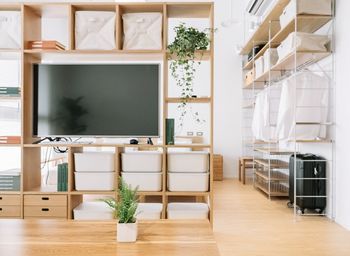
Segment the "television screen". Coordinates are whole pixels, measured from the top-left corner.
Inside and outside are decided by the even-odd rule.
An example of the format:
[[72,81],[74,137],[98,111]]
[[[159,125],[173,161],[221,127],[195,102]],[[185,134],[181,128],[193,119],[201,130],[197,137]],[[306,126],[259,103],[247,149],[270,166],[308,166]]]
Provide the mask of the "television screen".
[[34,87],[33,134],[39,136],[118,136],[122,137],[145,136],[159,136],[159,64],[57,64],[34,64]]

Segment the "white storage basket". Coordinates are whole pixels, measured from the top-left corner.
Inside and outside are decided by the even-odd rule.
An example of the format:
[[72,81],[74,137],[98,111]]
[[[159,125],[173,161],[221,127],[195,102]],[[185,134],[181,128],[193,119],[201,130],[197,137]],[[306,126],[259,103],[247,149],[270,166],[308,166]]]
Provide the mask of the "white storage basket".
[[264,58],[264,72],[266,72],[271,69],[271,67],[275,65],[278,61],[278,55],[277,48],[269,48],[271,49],[267,49],[263,56]]
[[293,20],[297,13],[298,14],[321,15],[331,15],[332,13],[332,0],[291,0],[290,2],[285,8],[281,16],[280,17],[280,22],[281,28],[283,28],[289,23]]
[[327,52],[327,48],[326,46],[329,41],[329,37],[322,35],[318,35],[310,33],[296,32],[292,32],[277,48],[279,60],[280,61],[290,54],[294,51],[298,51],[321,52]]
[[203,203],[169,203],[167,209],[167,215],[168,219],[208,219],[209,208],[207,204]]
[[75,221],[76,220],[110,220],[114,219],[113,210],[107,206],[107,204],[103,202],[83,202],[73,209],[73,213]]
[[162,50],[162,13],[154,13],[150,12],[148,13],[128,13],[123,15],[124,40],[123,49],[132,50],[143,49]]
[[172,152],[168,153],[168,171],[171,172],[191,172],[189,173],[198,172],[208,172],[209,168],[209,153],[207,152],[197,151],[193,151],[191,152]]
[[163,204],[161,203],[139,203],[138,206],[137,211],[135,211],[139,214],[136,216],[138,220],[156,220],[161,218],[161,214],[163,206]]
[[264,72],[264,57],[262,56],[260,57],[259,58],[255,60],[254,64],[255,72],[255,78],[259,78]]
[[122,177],[126,183],[132,187],[133,189],[137,187],[138,185],[138,190],[141,191],[161,191],[162,187],[162,173],[156,173],[158,172],[152,173],[130,173],[122,172]]
[[100,152],[86,152],[84,153],[76,153],[74,154],[75,160],[75,171],[78,172],[110,172],[114,171],[115,155],[114,153]]
[[160,172],[162,169],[162,154],[161,152],[151,151],[134,151],[136,152],[131,152],[123,153],[122,156],[122,171],[125,172]]
[[107,191],[111,191],[115,189],[115,172],[99,172],[93,173],[95,172],[75,172],[75,188],[77,191],[86,190]]
[[17,11],[0,11],[0,48],[5,49],[20,49],[21,47],[21,12]]
[[209,173],[168,173],[168,190],[171,191],[184,191],[203,192],[208,191],[209,183]]
[[116,21],[116,17],[115,12],[105,11],[76,11],[75,14],[75,48],[78,49],[101,50],[111,50],[116,48],[116,40],[115,33]]

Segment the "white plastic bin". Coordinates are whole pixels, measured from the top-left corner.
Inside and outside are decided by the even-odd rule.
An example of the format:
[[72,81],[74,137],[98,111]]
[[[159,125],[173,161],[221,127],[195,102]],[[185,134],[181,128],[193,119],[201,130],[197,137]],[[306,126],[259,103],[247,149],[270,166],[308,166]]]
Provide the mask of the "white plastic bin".
[[209,154],[208,152],[198,151],[193,151],[191,152],[170,152],[169,151],[167,161],[168,159],[168,171],[171,172],[192,172],[190,173],[197,172],[208,172],[209,168]]
[[113,210],[109,207],[108,207],[106,203],[96,201],[98,202],[83,202],[73,209],[73,215],[75,220],[110,220],[114,219]]
[[259,58],[255,60],[254,64],[255,72],[255,78],[259,78],[264,72],[264,57],[262,56],[260,57]]
[[294,51],[294,50],[299,51],[308,51],[323,52],[327,52],[327,48],[326,46],[329,41],[328,36],[312,34],[313,33],[293,32],[277,47],[279,62]]
[[110,191],[115,189],[115,172],[95,172],[97,173],[89,172],[75,172],[75,189],[78,191],[83,190]]
[[162,13],[150,12],[148,13],[127,13],[122,16],[123,22],[124,36],[124,40],[123,49],[131,49],[135,50],[140,49],[144,50],[147,49],[159,50],[162,49]]
[[271,67],[275,65],[278,61],[278,55],[277,48],[271,48],[267,49],[263,56],[264,58],[264,72],[266,72],[271,69]]
[[161,214],[163,206],[163,204],[161,203],[140,203],[138,204],[137,213],[138,213],[137,218],[139,220],[156,220],[161,218]]
[[21,47],[21,12],[19,11],[0,11],[0,48],[7,49],[20,49]]
[[122,171],[125,172],[160,172],[162,169],[162,154],[161,152],[153,151],[134,151],[136,152],[131,152],[123,153],[122,156]]
[[78,172],[110,172],[114,171],[115,155],[114,153],[102,152],[85,152],[83,153],[76,153],[74,154],[75,160],[75,171]]
[[188,191],[203,192],[208,191],[209,183],[209,173],[168,173],[168,190],[171,191]]
[[287,5],[283,11],[283,12],[280,17],[280,22],[281,28],[283,28],[289,23],[293,20],[297,13],[298,14],[321,15],[332,15],[332,0],[291,0],[289,4]]
[[111,50],[116,48],[115,36],[116,20],[116,16],[115,12],[107,11],[75,11],[75,48],[78,49],[101,50]]
[[168,219],[208,219],[209,208],[207,204],[203,203],[169,203],[167,209],[167,213]]
[[162,173],[156,173],[158,172],[152,173],[130,173],[122,172],[122,177],[126,183],[130,185],[133,188],[139,187],[138,190],[141,191],[161,191],[162,189]]

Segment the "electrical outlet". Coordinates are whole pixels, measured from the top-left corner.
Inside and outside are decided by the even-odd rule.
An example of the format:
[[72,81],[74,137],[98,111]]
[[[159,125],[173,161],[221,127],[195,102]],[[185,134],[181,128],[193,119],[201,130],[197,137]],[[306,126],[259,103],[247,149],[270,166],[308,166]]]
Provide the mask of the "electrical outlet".
[[193,136],[195,134],[192,132],[187,132],[187,136]]
[[203,132],[196,132],[196,136],[203,136]]

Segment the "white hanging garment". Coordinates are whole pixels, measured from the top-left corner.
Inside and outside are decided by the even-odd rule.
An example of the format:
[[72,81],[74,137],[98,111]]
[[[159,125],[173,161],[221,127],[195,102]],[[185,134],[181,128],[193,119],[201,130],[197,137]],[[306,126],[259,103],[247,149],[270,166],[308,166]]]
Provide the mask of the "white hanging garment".
[[327,123],[329,98],[328,79],[312,73],[310,72],[303,72],[287,79],[283,81],[276,131],[279,140],[314,140],[324,138],[326,137],[326,126],[321,124]]

